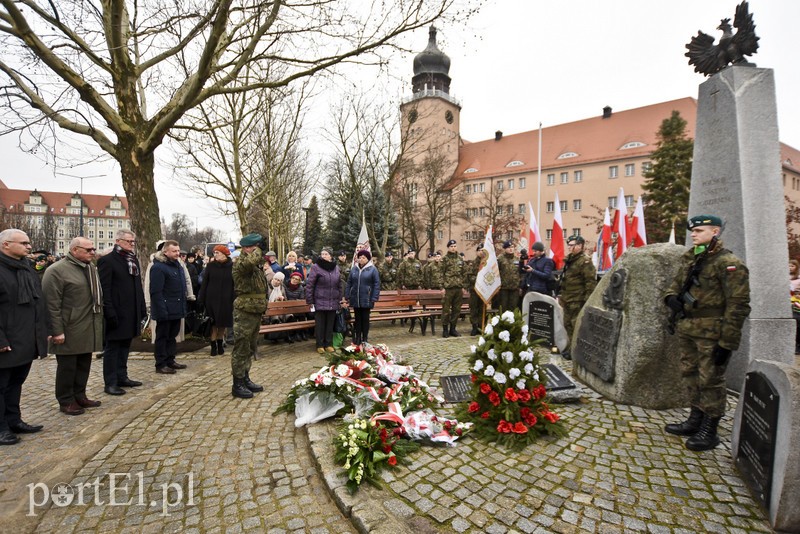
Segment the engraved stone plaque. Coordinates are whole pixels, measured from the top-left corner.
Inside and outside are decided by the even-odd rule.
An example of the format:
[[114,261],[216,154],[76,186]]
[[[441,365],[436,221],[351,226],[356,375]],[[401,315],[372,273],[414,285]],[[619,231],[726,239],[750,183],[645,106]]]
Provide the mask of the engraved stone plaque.
[[457,403],[470,400],[470,391],[472,384],[471,375],[453,375],[451,376],[441,376],[440,381],[443,390],[443,394],[446,403]]
[[528,318],[529,333],[531,340],[544,339],[550,346],[554,346],[554,307],[547,302],[534,300],[530,302]]
[[740,399],[743,404],[740,429],[739,447],[736,459],[736,465],[742,473],[745,480],[765,507],[769,508],[770,497],[780,396],[765,375],[760,372],[751,372],[746,374],[744,392]]
[[576,363],[606,382],[613,382],[615,374],[616,351],[621,321],[621,313],[617,311],[608,311],[588,306],[585,308],[578,335],[577,342],[574,347],[573,356]]
[[573,389],[577,388],[576,384],[556,365],[549,363],[542,366],[547,377],[546,386],[548,391],[556,391],[560,390]]

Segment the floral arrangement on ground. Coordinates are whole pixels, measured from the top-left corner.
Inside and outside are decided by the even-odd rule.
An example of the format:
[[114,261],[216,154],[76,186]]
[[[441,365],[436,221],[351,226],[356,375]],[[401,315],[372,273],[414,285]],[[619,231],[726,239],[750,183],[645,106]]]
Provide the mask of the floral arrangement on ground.
[[547,401],[546,375],[539,365],[539,357],[528,339],[528,328],[519,312],[508,311],[490,318],[476,345],[472,345],[469,359],[472,382],[472,402],[457,409],[459,419],[473,422],[475,435],[484,440],[493,441],[512,449],[520,449],[532,443],[541,435],[564,436],[567,432],[559,415],[551,410]]
[[306,378],[296,382],[284,401],[274,413],[294,413],[296,428],[336,416],[343,416],[344,420],[334,441],[336,462],[345,469],[348,489],[353,493],[365,480],[379,487],[379,472],[386,467],[393,467],[403,462],[408,454],[419,448],[420,443],[453,445],[456,440],[471,429],[472,424],[438,416],[434,411],[444,402],[409,366],[398,363],[386,345],[350,345],[329,356],[328,364]]

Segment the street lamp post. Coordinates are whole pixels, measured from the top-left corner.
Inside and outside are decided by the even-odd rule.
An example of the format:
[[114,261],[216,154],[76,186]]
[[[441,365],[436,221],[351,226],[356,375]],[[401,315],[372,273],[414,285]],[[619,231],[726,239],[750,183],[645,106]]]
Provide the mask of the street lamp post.
[[88,179],[104,177],[106,176],[106,174],[98,175],[87,176],[69,175],[71,174],[57,172],[56,174],[72,178],[76,178],[80,180],[80,202],[79,225],[79,236],[84,237],[84,208],[83,187],[83,183],[84,179]]

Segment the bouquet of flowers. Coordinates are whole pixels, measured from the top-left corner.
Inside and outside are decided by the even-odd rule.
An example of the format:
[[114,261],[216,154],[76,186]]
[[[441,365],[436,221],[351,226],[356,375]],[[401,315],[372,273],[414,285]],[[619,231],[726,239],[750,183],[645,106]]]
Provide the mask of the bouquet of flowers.
[[476,434],[480,437],[514,449],[521,448],[533,442],[541,435],[565,436],[566,432],[558,414],[552,411],[546,401],[545,373],[540,369],[538,357],[528,342],[528,329],[519,312],[506,311],[501,315],[491,317],[477,343],[471,347],[469,359],[472,372],[472,402],[457,411],[460,419],[474,421]]

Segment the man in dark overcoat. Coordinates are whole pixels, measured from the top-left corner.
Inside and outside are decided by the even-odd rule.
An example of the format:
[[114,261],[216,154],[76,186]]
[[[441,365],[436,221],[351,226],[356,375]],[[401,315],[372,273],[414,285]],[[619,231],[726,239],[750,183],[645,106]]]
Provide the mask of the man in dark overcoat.
[[176,362],[177,346],[176,337],[180,331],[181,321],[187,314],[187,278],[184,274],[184,270],[179,261],[180,250],[179,245],[176,241],[168,240],[163,245],[162,250],[155,254],[150,270],[150,282],[149,287],[152,319],[156,321],[155,358],[156,372],[160,374],[175,374],[175,369],[185,369],[187,365]]
[[42,426],[25,423],[21,417],[20,402],[22,386],[28,375],[33,360],[47,355],[47,313],[39,279],[26,258],[32,248],[28,235],[18,229],[8,229],[0,232],[0,445],[12,445],[19,441],[17,434],[35,433],[42,430]]
[[127,364],[132,339],[140,334],[142,321],[146,316],[146,307],[143,289],[140,264],[135,252],[135,234],[129,230],[119,230],[116,235],[116,242],[112,251],[98,259],[97,266],[103,293],[103,304],[105,327],[105,347],[103,359],[104,392],[111,395],[121,395],[125,393],[124,387],[142,386],[141,382],[129,378]]

